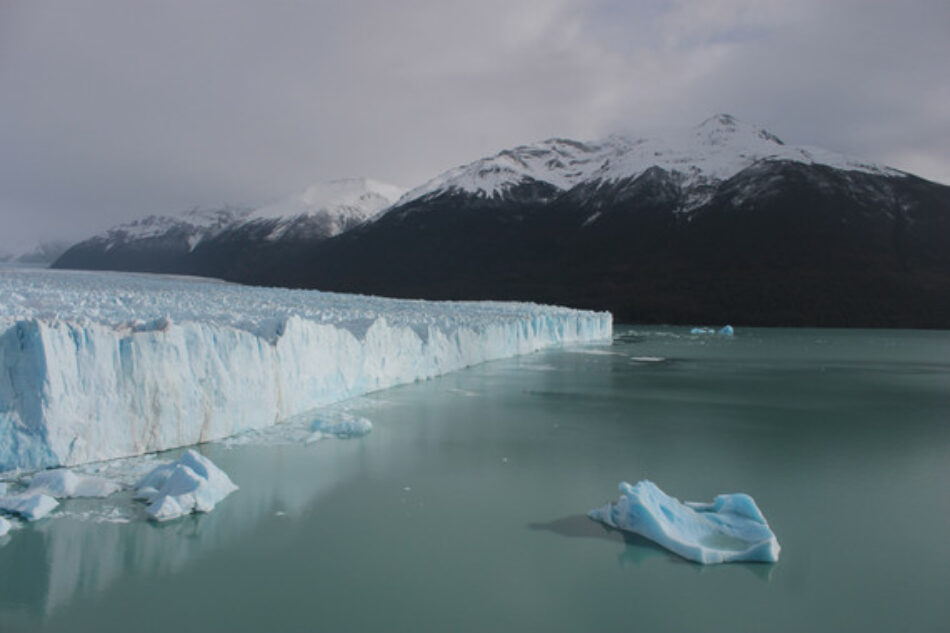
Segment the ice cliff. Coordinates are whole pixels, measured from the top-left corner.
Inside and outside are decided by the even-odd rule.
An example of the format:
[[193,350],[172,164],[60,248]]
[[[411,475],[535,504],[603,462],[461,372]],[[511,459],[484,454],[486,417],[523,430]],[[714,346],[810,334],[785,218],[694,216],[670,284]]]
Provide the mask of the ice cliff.
[[423,379],[488,360],[532,352],[553,345],[609,339],[612,329],[611,315],[530,304],[483,302],[423,302],[279,289],[252,288],[208,280],[143,275],[36,270],[0,271],[0,470],[58,467],[134,455],[224,438],[249,429],[262,428],[326,404],[398,384]]

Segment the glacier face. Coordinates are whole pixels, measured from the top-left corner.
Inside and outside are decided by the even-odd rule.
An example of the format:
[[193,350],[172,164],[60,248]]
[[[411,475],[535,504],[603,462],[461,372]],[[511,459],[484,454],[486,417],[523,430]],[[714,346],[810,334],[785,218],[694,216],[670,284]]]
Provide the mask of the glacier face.
[[433,302],[398,300],[281,289],[252,288],[208,280],[128,274],[35,270],[0,271],[0,471],[64,466],[140,454],[224,438],[246,430],[262,428],[326,404],[398,384],[423,379],[488,360],[532,352],[551,345],[609,339],[612,329],[611,315],[530,304],[486,302]]

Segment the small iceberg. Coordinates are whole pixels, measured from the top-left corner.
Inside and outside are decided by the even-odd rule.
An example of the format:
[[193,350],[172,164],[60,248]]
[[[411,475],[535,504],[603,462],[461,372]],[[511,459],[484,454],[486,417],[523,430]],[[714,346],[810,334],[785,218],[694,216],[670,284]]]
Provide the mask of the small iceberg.
[[4,517],[0,516],[0,539],[4,536],[9,532],[12,527],[11,523],[7,520]]
[[681,502],[665,494],[652,481],[644,480],[632,486],[625,481],[619,485],[621,496],[619,500],[589,512],[588,516],[609,526],[638,534],[687,559],[703,564],[745,561],[777,563],[781,547],[751,496],[742,493],[718,495],[712,503]]
[[122,486],[105,478],[77,474],[68,469],[58,469],[38,473],[33,477],[27,492],[33,494],[43,494],[56,498],[91,497],[107,497],[120,490]]
[[58,506],[58,502],[51,496],[44,494],[21,493],[7,496],[0,496],[0,511],[19,516],[28,521],[34,521],[45,517]]
[[136,491],[135,498],[148,504],[146,511],[150,518],[160,522],[172,520],[193,512],[211,512],[216,504],[238,489],[228,476],[209,459],[189,448],[178,461],[156,467],[141,479],[135,486]]
[[712,327],[695,327],[690,330],[690,334],[697,335],[707,335],[718,334],[722,336],[733,336],[735,332],[733,326],[729,325],[726,325],[717,330]]
[[315,421],[311,427],[312,435],[307,439],[307,443],[321,440],[326,438],[347,439],[355,438],[364,436],[370,433],[373,428],[371,421],[365,418],[354,417],[335,421],[319,420]]

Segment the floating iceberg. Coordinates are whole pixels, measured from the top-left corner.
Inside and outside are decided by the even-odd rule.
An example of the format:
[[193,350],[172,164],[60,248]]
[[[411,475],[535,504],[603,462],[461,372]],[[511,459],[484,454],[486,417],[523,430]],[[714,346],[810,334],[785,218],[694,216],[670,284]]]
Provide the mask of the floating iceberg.
[[238,488],[223,471],[216,466],[211,460],[193,450],[187,450],[178,461],[158,466],[146,475],[135,485],[136,491],[135,498],[147,502],[146,513],[153,519],[160,522],[175,519],[193,512],[210,512],[216,504]]
[[697,335],[706,335],[717,334],[724,336],[734,336],[734,328],[730,325],[726,325],[717,330],[711,327],[695,327],[690,330],[690,334]]
[[7,521],[4,517],[0,516],[0,539],[4,536],[9,532],[12,527],[9,521]]
[[217,281],[145,275],[20,269],[0,272],[0,472],[13,469],[35,470],[125,457],[226,438],[248,430],[261,429],[333,402],[384,388],[431,377],[489,360],[529,353],[549,346],[611,339],[611,314],[521,303],[408,301],[297,290],[246,287]]
[[56,498],[87,497],[107,497],[121,489],[120,485],[110,480],[100,477],[77,474],[67,469],[58,469],[38,473],[33,477],[27,493],[40,493]]
[[608,503],[601,508],[590,511],[587,515],[612,527],[640,534],[679,555],[695,562],[706,564],[741,561],[778,562],[780,547],[774,534],[752,498],[745,494],[719,494],[712,503],[681,502],[665,494],[652,482],[644,480],[632,486],[624,481],[620,485],[621,498],[615,503]]
[[58,502],[53,497],[43,494],[24,493],[0,497],[0,511],[17,515],[27,520],[32,521],[43,518],[58,506]]
[[315,441],[319,439],[328,438],[347,439],[364,436],[370,433],[373,427],[370,420],[363,418],[349,418],[335,421],[321,420],[316,420],[310,428],[314,433],[307,441]]

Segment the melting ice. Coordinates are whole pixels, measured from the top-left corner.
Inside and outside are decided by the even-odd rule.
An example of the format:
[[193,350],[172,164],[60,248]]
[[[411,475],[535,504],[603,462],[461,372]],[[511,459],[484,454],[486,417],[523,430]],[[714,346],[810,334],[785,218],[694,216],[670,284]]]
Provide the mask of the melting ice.
[[639,534],[683,557],[699,563],[706,564],[741,561],[778,562],[780,549],[779,543],[751,496],[744,494],[720,494],[712,503],[682,502],[667,495],[652,482],[644,480],[632,486],[624,481],[619,485],[621,496],[618,501],[590,511],[589,516],[612,527]]

